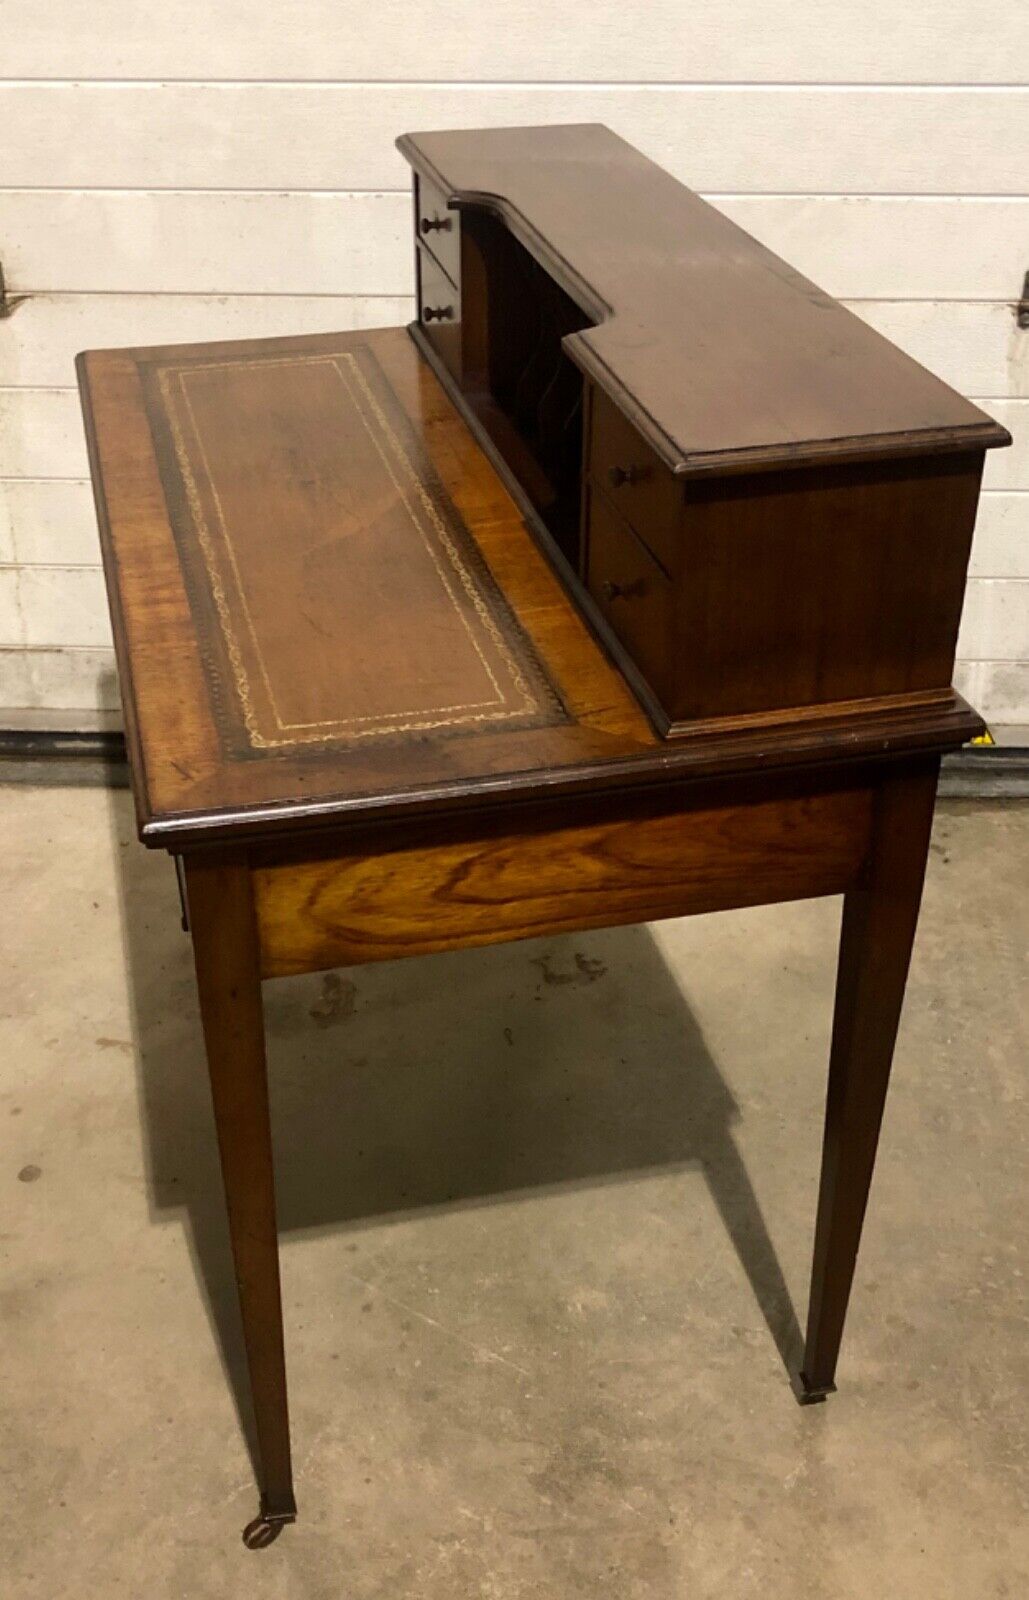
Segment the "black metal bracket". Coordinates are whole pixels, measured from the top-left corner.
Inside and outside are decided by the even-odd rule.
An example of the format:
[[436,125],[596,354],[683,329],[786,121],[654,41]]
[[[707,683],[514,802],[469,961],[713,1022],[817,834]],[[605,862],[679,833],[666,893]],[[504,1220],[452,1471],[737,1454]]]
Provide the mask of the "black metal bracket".
[[17,307],[30,297],[26,294],[10,296],[7,291],[4,276],[2,263],[0,263],[0,320],[9,318]]
[[1022,297],[1016,307],[1016,317],[1017,325],[1021,328],[1029,328],[1029,271],[1027,271],[1023,282]]

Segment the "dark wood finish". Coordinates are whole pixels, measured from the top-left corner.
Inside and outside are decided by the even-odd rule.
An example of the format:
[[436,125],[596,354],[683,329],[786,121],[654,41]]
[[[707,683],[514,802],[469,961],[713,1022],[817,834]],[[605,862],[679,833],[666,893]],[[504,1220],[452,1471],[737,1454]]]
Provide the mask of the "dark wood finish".
[[462,377],[461,295],[430,251],[420,244],[417,249],[419,318],[425,335],[453,376],[460,381]]
[[668,575],[679,572],[681,558],[684,487],[602,390],[595,385],[591,387],[592,404],[586,463],[592,486],[604,496],[647,545]]
[[459,281],[461,252],[461,226],[459,214],[448,208],[445,195],[427,178],[421,177],[416,184],[416,225],[419,242],[429,250],[454,284]]
[[586,567],[588,590],[614,635],[624,645],[659,705],[667,704],[673,697],[677,637],[676,590],[648,547],[595,490],[590,489],[588,502]]
[[935,760],[881,781],[876,794],[868,856],[859,885],[847,892],[843,916],[807,1337],[799,1388],[802,1399],[821,1399],[832,1389],[874,1164],[924,879],[939,764]]
[[688,487],[684,521],[675,686],[670,711],[684,721],[830,704],[889,695],[935,697],[949,689],[982,468],[982,455],[941,457],[705,482]]
[[264,1544],[293,1516],[261,976],[810,895],[846,893],[807,1347],[796,1391],[807,1402],[832,1389],[918,909],[939,756],[983,727],[949,684],[983,451],[1006,434],[604,129],[562,128],[412,136],[419,319],[411,330],[90,353],[78,361],[141,838],[181,855],[260,1445],[263,1510],[247,1541]]
[[[450,269],[470,291],[462,326],[446,334],[422,327],[418,340],[443,358],[443,381],[466,418],[490,437],[526,498],[545,548],[663,737],[706,735],[717,727],[788,726],[800,716],[875,718],[892,696],[899,706],[947,699],[985,447],[1008,442],[1007,433],[603,127],[565,127],[406,136],[399,146],[414,164],[416,189],[430,185],[435,216],[448,201],[463,230]],[[672,589],[636,573],[631,603],[613,569],[630,573],[641,565],[636,540],[654,556]]]
[[598,124],[408,133],[396,142],[413,167],[466,216],[474,209],[492,213],[593,322],[564,340],[567,356],[606,391],[672,471],[689,475],[816,460],[868,459],[878,454],[982,449],[1009,439],[1002,428],[610,130]]
[[186,882],[198,988],[260,1455],[261,1527],[251,1524],[250,1542],[265,1543],[275,1527],[296,1517],[292,1479],[272,1154],[260,979],[260,954],[250,875],[244,859],[229,857],[186,861]]

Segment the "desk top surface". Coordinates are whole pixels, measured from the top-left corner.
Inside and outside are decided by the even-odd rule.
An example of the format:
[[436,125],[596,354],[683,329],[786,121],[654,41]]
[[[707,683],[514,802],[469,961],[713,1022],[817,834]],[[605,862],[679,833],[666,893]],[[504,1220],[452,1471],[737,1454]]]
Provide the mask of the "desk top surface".
[[658,738],[621,675],[596,643],[495,472],[403,329],[86,354],[80,371],[141,836],[167,848],[337,827],[346,822],[683,779],[959,741],[952,713],[943,730],[893,716],[857,735],[826,725],[666,742]]
[[623,409],[673,471],[685,475],[742,470],[801,461],[833,461],[996,446],[1011,442],[1003,428],[668,173],[601,124],[416,132],[397,141],[402,152],[458,204],[480,203],[495,211],[598,325],[565,336],[564,349]]

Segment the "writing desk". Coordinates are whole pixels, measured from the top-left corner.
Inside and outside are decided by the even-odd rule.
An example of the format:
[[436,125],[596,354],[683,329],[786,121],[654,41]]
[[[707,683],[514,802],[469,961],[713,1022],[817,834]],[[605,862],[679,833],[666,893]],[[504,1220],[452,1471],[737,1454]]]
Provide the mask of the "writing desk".
[[[802,1403],[831,1393],[919,906],[940,756],[983,726],[948,685],[983,450],[1004,432],[919,369],[603,129],[542,129],[402,140],[416,166],[419,320],[414,329],[86,354],[79,365],[141,838],[178,858],[192,940],[260,1449],[261,1511],[245,1538],[259,1547],[294,1517],[261,991],[263,978],[512,939],[841,892],[845,898],[806,1350],[793,1384]],[[696,303],[719,248],[730,276],[748,268],[766,327],[741,380],[704,369],[713,311],[684,355],[685,312],[655,344],[653,295],[679,275]],[[605,183],[643,192],[632,246],[649,272],[646,315],[619,314],[611,301],[632,291],[623,254],[605,277],[597,214]],[[868,367],[878,359],[908,384],[883,396],[877,433]],[[803,388],[830,358],[841,370],[813,404]],[[752,382],[772,383],[777,361],[784,386],[775,405]],[[691,457],[678,435],[693,425],[708,431]],[[665,239],[672,190],[688,208]],[[797,333],[813,313],[815,358]],[[639,238],[645,213],[656,215],[657,238]],[[574,266],[577,228],[591,277]]]

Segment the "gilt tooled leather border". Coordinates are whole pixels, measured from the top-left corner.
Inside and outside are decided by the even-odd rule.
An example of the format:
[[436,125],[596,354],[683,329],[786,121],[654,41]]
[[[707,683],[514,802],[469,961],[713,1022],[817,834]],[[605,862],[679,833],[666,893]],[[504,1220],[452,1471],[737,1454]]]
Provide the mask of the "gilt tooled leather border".
[[[141,363],[140,371],[157,460],[219,734],[225,751],[237,760],[351,748],[370,739],[394,743],[416,738],[450,738],[487,731],[524,730],[568,722],[569,716],[534,647],[489,570],[476,543],[441,482],[414,428],[369,346],[351,343],[337,351],[298,352],[281,356]],[[462,618],[495,692],[489,699],[469,705],[407,708],[372,718],[345,715],[319,724],[287,724],[281,720],[249,612],[229,529],[206,462],[203,441],[189,402],[189,374],[215,369],[331,363],[341,378],[341,404],[356,411],[437,567],[442,584]],[[459,589],[467,605],[460,609],[453,587]]]

